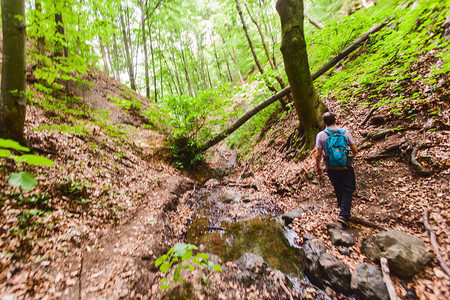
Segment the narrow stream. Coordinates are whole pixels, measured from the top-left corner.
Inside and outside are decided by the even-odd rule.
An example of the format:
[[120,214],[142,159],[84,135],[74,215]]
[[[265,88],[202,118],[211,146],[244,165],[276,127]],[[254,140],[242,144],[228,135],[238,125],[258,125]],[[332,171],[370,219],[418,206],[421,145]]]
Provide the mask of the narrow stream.
[[268,263],[271,268],[280,270],[287,275],[294,277],[303,277],[303,273],[301,269],[301,251],[295,247],[293,241],[296,236],[295,232],[285,227],[272,216],[263,216],[247,220],[235,222],[222,221],[220,226],[212,227],[208,218],[204,217],[195,219],[188,230],[187,235],[188,242],[197,245],[204,252],[209,252],[219,256],[223,262],[233,261],[237,259],[247,252],[253,253],[260,256]]

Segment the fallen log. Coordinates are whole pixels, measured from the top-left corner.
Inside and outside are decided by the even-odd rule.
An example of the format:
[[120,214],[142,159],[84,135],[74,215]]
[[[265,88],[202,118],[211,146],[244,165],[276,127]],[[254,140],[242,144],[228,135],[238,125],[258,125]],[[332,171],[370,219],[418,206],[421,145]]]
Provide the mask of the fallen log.
[[[287,87],[273,95],[252,109],[242,116],[232,125],[204,144],[199,150],[202,152],[215,145],[227,137],[248,121],[249,119],[262,110],[283,97],[291,93],[291,87],[287,85]],[[389,19],[385,19],[381,24],[374,26],[361,36],[354,42],[311,75],[313,81],[328,71],[357,48],[360,44],[368,39],[370,35],[380,30],[388,24]]]
[[441,267],[445,272],[449,277],[450,275],[450,268],[446,263],[441,254],[439,250],[438,244],[436,239],[436,235],[433,229],[430,225],[428,221],[428,210],[424,208],[423,215],[424,225],[427,231],[429,232],[430,236],[430,240],[432,245],[438,261]]

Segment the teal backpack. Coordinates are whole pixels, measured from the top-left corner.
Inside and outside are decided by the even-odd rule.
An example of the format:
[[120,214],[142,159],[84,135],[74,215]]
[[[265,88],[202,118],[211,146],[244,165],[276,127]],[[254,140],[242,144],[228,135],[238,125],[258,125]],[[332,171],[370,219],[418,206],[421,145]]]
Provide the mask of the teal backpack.
[[327,129],[323,131],[328,134],[328,138],[326,139],[325,146],[325,151],[327,158],[327,166],[331,169],[343,170],[347,169],[348,155],[348,140],[344,135],[345,129],[338,130],[332,131]]

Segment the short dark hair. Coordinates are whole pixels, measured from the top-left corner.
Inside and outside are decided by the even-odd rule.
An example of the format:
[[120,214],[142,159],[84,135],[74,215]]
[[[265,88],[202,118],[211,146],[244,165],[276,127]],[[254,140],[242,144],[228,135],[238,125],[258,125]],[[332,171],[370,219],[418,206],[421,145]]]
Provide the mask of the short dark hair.
[[323,121],[328,127],[336,122],[336,118],[334,114],[330,112],[325,112],[322,116]]

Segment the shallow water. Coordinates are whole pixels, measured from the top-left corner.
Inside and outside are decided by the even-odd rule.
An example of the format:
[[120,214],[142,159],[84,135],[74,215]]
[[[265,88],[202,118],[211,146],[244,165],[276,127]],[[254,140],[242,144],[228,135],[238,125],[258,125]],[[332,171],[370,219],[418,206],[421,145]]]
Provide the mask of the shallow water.
[[187,232],[187,239],[189,243],[199,246],[203,252],[209,252],[219,256],[223,262],[233,261],[237,259],[247,252],[250,252],[261,256],[272,268],[277,269],[288,275],[297,277],[298,276],[303,277],[303,273],[301,269],[301,251],[294,247],[292,231],[284,227],[274,218],[270,216],[266,216],[238,222],[222,222],[219,227],[211,229],[209,220],[206,218],[201,218],[194,220]]

